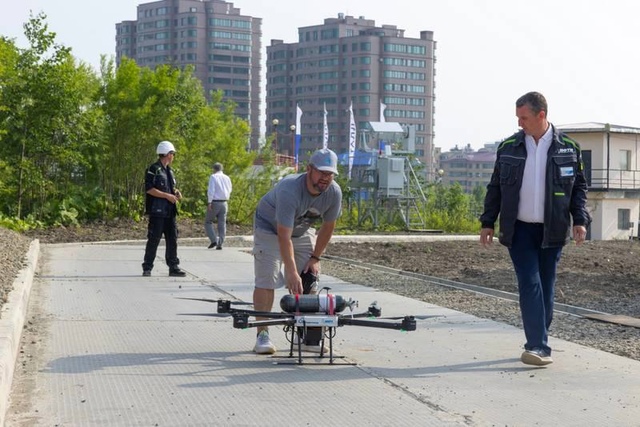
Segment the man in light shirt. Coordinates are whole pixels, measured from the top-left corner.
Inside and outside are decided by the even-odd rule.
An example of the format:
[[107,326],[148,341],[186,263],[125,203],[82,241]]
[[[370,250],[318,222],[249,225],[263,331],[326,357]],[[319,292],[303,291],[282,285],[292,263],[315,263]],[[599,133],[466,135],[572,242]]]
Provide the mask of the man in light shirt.
[[[321,256],[332,238],[335,226],[341,212],[342,200],[342,190],[333,178],[338,175],[337,156],[331,149],[321,149],[314,152],[310,158],[304,173],[288,175],[276,184],[258,203],[254,217],[254,245],[253,249],[255,277],[253,299],[254,309],[260,312],[272,311],[275,295],[275,290],[285,286],[290,294],[317,294],[317,283],[313,278],[319,276]],[[323,353],[327,351],[322,344],[322,328],[307,328],[306,336],[299,338],[302,350]],[[257,332],[256,343],[253,350],[259,354],[272,354],[277,350],[270,338],[268,326],[259,326]],[[303,280],[305,276],[312,279],[308,281]],[[258,321],[265,318],[255,317]]]
[[491,245],[494,234],[494,225],[499,216],[499,242],[508,247],[518,281],[520,307],[526,341],[520,360],[525,364],[543,366],[552,363],[551,348],[548,343],[548,330],[552,321],[556,268],[564,245],[569,242],[572,228],[573,237],[577,244],[583,244],[591,218],[586,208],[587,190],[581,151],[578,144],[553,126],[547,119],[547,101],[541,93],[529,92],[516,100],[516,114],[520,131],[505,140],[499,145],[494,169],[486,194],[483,213],[480,218],[482,225],[480,241],[483,246]]
[[[223,164],[216,162],[213,166],[214,173],[210,177],[208,185],[208,203],[205,221],[205,230],[210,241],[209,249],[214,247],[218,250],[222,249],[226,233],[226,221],[228,209],[228,202],[232,189],[232,183],[229,177],[223,171]],[[217,237],[214,229],[213,222],[217,222]]]

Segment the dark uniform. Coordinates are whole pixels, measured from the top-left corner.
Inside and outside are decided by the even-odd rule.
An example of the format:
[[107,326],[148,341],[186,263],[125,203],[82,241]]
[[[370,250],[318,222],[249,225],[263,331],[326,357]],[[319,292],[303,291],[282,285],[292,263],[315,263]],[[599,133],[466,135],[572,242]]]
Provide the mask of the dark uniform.
[[[165,260],[171,272],[180,271],[178,267],[180,261],[177,256],[177,237],[178,233],[176,220],[177,212],[177,206],[166,199],[155,197],[146,192],[145,214],[149,216],[147,240],[144,259],[142,266],[145,272],[153,269],[156,252],[162,236],[164,233],[166,245]],[[170,166],[164,167],[159,160],[148,167],[145,178],[145,192],[154,188],[166,193],[174,194],[175,182]]]

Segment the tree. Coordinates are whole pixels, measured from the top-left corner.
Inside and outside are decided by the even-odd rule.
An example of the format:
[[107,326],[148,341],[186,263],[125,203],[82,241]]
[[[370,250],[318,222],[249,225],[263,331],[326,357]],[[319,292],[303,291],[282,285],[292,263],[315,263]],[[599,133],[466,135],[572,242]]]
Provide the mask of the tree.
[[207,104],[199,80],[193,76],[190,68],[183,70],[164,65],[154,70],[138,67],[134,61],[125,58],[117,70],[103,59],[102,70],[103,88],[102,103],[105,120],[105,141],[101,155],[104,159],[101,168],[102,184],[106,191],[106,199],[111,202],[110,215],[134,215],[142,212],[144,173],[147,166],[156,159],[155,148],[161,140],[169,140],[176,146],[177,156],[173,166],[184,198],[181,204],[181,211],[187,215],[202,212],[206,203],[206,190],[211,167],[215,161],[222,162],[229,173],[241,173],[252,163],[253,155],[246,150],[249,131],[246,121],[238,119],[233,113],[233,105],[223,102],[221,94],[215,95],[211,104]]
[[[19,218],[30,215],[55,221],[64,219],[56,216],[60,206],[68,200],[76,181],[83,178],[82,170],[90,166],[90,160],[87,156],[93,144],[95,118],[92,97],[98,87],[97,81],[87,66],[77,66],[68,48],[55,44],[55,33],[50,32],[45,22],[46,15],[41,14],[30,19],[24,26],[30,48],[17,50],[17,58],[14,54],[15,78],[3,80],[1,91],[3,108],[0,112],[0,122],[4,125],[2,141],[5,158],[17,168],[11,184],[12,195],[3,206],[6,212]],[[5,38],[5,53],[8,44]]]

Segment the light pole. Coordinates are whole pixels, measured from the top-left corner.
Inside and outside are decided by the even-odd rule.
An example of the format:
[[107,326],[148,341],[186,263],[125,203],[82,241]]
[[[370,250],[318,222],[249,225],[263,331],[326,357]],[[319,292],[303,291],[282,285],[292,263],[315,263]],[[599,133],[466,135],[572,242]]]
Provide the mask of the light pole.
[[272,144],[274,148],[275,153],[277,156],[278,150],[278,131],[277,129],[279,124],[279,120],[275,117],[272,121],[272,122],[274,141]]
[[[271,123],[272,124],[273,140],[272,145],[274,149],[276,161],[279,165],[282,162],[290,164],[290,166],[295,167],[295,137],[296,125],[290,125],[289,129],[291,137],[291,151],[287,154],[283,154],[289,150],[284,148],[286,145],[286,132],[279,132],[278,127],[280,123],[278,118],[274,118]],[[280,146],[279,139],[282,141],[282,146]],[[281,136],[284,138],[279,138]]]

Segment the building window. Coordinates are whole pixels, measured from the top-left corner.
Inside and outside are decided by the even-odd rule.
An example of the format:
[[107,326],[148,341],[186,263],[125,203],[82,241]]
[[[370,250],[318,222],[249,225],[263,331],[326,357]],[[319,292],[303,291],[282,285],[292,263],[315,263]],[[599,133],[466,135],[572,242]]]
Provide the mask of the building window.
[[625,171],[630,171],[631,169],[631,150],[620,150],[620,170]]
[[618,229],[621,230],[627,230],[631,228],[632,226],[630,222],[630,209],[618,209]]

